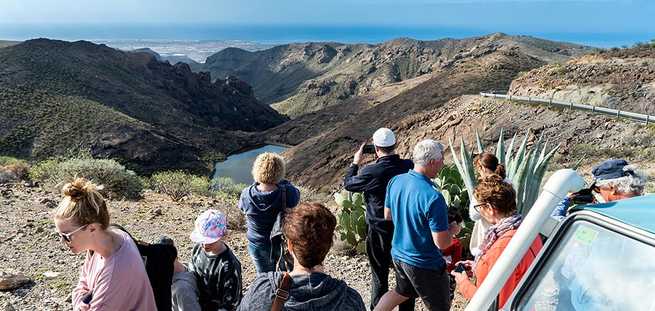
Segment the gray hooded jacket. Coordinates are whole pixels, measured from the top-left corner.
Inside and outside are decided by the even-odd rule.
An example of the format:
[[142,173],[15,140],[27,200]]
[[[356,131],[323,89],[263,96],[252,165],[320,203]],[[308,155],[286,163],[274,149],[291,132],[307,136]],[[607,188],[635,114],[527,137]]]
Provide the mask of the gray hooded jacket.
[[[347,285],[344,281],[335,279],[326,274],[320,273],[313,273],[309,275],[293,276],[290,291],[290,296],[284,306],[284,310],[306,310],[310,311],[329,310],[352,311],[366,310],[363,300],[359,293]],[[270,311],[275,292],[283,274],[280,272],[270,272],[268,273],[259,275],[254,281],[244,296],[238,310],[247,311]]]

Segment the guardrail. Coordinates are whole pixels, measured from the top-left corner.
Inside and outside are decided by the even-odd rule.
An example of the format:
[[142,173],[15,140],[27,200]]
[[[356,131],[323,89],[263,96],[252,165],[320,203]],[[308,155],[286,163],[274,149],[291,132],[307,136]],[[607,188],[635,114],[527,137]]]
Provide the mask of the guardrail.
[[655,116],[643,114],[597,106],[567,102],[552,99],[545,99],[536,97],[508,95],[504,94],[498,94],[481,92],[480,95],[486,97],[506,99],[512,101],[517,101],[540,104],[546,104],[550,106],[580,110],[589,111],[596,113],[625,118],[637,121],[643,122],[647,125],[650,123],[655,123]]

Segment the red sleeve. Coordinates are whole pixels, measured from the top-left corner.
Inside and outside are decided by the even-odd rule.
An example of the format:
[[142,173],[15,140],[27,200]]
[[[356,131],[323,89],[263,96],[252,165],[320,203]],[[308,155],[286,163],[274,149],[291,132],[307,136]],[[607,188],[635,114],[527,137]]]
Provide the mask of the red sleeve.
[[453,260],[452,261],[453,269],[455,263],[461,261],[462,259],[463,247],[460,242],[459,239],[455,238],[454,237],[452,246],[450,247],[453,247],[453,251],[451,255]]

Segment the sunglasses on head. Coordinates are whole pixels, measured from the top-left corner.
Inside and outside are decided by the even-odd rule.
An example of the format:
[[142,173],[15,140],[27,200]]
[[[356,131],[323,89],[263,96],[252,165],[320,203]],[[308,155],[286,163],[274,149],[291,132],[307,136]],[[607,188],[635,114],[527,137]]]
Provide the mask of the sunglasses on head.
[[65,233],[57,232],[61,240],[66,241],[64,242],[69,243],[72,241],[71,239],[73,235],[81,230],[83,230],[89,225],[83,225],[72,231],[68,233]]

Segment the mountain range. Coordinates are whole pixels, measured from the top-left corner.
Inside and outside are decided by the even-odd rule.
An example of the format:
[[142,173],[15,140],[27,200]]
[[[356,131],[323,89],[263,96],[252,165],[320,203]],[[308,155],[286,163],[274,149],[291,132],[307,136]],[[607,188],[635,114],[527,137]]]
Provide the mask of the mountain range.
[[235,78],[211,80],[208,73],[194,73],[187,64],[162,62],[150,53],[126,52],[84,41],[68,42],[44,39],[36,39],[0,49],[0,108],[3,112],[0,119],[0,151],[21,157],[39,159],[67,152],[71,149],[90,149],[93,156],[118,158],[140,172],[148,173],[158,169],[183,168],[198,172],[207,172],[207,165],[201,160],[208,154],[229,152],[245,146],[242,132],[263,130],[282,123],[287,119],[268,106],[258,103],[249,85]]
[[488,145],[497,139],[502,127],[507,138],[529,132],[530,142],[540,135],[561,146],[555,158],[556,165],[571,165],[582,159],[584,164],[600,157],[630,156],[637,161],[655,157],[655,129],[634,123],[618,121],[608,116],[481,98],[479,92],[492,91],[576,101],[654,114],[652,103],[655,98],[655,47],[643,46],[630,49],[604,50],[524,36],[513,36],[498,33],[475,38],[426,41],[398,39],[378,44],[346,44],[330,42],[293,43],[253,52],[229,47],[209,57],[205,64],[172,63],[151,50],[121,51],[83,41],[69,42],[41,39],[9,44],[0,50],[0,153],[38,159],[65,154],[71,149],[89,149],[93,156],[116,158],[138,171],[146,173],[173,168],[207,173],[209,163],[219,154],[228,154],[269,143],[292,145],[285,155],[288,162],[288,177],[301,185],[323,191],[336,190],[356,148],[379,127],[391,127],[398,135],[398,153],[407,158],[414,144],[423,138],[473,140],[477,131]]

